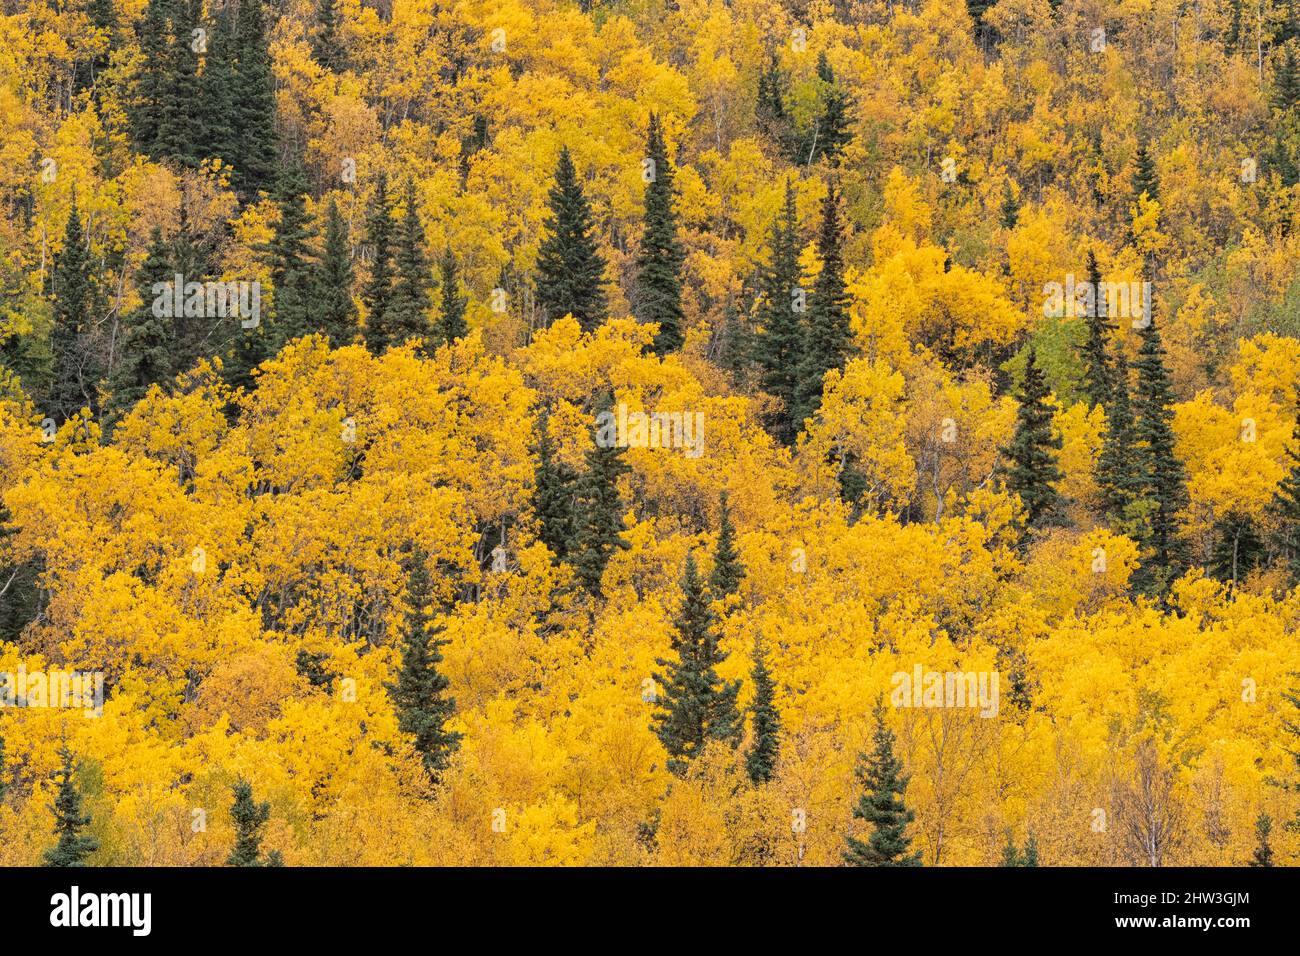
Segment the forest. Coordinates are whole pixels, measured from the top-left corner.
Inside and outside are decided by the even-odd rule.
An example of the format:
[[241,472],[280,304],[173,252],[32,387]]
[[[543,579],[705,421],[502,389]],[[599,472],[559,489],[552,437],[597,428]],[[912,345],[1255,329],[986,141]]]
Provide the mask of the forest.
[[0,865],[17,866],[1279,866],[1300,862],[1300,17],[1293,0],[246,0],[0,0]]

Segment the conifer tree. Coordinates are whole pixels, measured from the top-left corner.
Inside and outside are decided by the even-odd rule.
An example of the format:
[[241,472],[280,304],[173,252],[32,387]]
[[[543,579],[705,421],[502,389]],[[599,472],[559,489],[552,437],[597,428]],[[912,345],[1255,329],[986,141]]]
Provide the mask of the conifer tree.
[[1276,560],[1287,572],[1293,586],[1300,578],[1300,414],[1293,430],[1292,444],[1287,450],[1286,463],[1287,471],[1281,480],[1267,508],[1267,512],[1273,520],[1275,527],[1269,542]]
[[644,223],[640,248],[637,255],[636,287],[633,312],[639,322],[659,324],[653,343],[653,350],[661,356],[681,348],[684,340],[680,273],[686,252],[678,239],[673,192],[673,174],[658,115],[650,113],[647,150],[651,178],[646,185]]
[[201,157],[220,159],[224,165],[233,168],[238,165],[234,92],[235,60],[235,37],[230,8],[224,7],[215,13],[207,42],[207,51],[203,58],[203,69],[198,81],[197,95],[200,106],[198,113],[201,146],[199,153]]
[[754,337],[752,331],[739,316],[735,303],[727,303],[721,328],[717,330],[715,340],[718,367],[727,371],[738,386],[743,382],[754,353]]
[[724,490],[720,495],[720,523],[713,567],[709,579],[709,590],[713,600],[722,600],[736,592],[745,575],[745,570],[735,546],[735,529],[731,519],[728,493]]
[[1036,839],[1032,831],[1028,836],[1026,844],[1021,859],[1021,866],[1028,867],[1038,867],[1038,853]]
[[759,72],[755,114],[758,129],[786,158],[794,160],[799,144],[792,142],[790,118],[785,108],[786,82],[776,54],[771,53],[767,67]]
[[317,0],[316,11],[316,25],[311,40],[312,57],[323,67],[338,73],[348,68],[346,51],[339,30],[341,18],[337,0]]
[[810,165],[824,156],[832,165],[836,165],[843,147],[852,139],[849,130],[849,99],[838,83],[824,51],[818,55],[817,74],[823,85],[822,100],[822,112],[813,130],[812,143],[807,161]]
[[413,179],[408,178],[405,185],[404,212],[398,228],[394,265],[396,276],[389,307],[383,314],[383,330],[375,330],[389,347],[403,344],[414,338],[423,344],[430,333],[429,314],[431,306],[431,268],[425,248],[426,239],[419,212]]
[[385,684],[396,709],[400,731],[414,737],[414,746],[432,780],[437,780],[460,743],[461,734],[446,729],[445,724],[455,715],[455,699],[447,694],[449,679],[437,670],[443,659],[439,649],[448,642],[435,636],[430,609],[434,597],[427,556],[421,548],[414,548],[411,556],[406,592],[408,606],[402,638],[401,663],[394,683]]
[[1212,578],[1234,586],[1247,577],[1260,563],[1265,548],[1251,517],[1238,511],[1230,511],[1216,520],[1211,530],[1212,538],[1210,557],[1206,569]]
[[1102,276],[1094,253],[1090,249],[1087,260],[1088,282],[1093,292],[1094,305],[1085,317],[1086,338],[1081,347],[1084,368],[1082,379],[1084,392],[1090,405],[1105,407],[1109,406],[1113,374],[1108,353],[1108,344],[1114,325],[1108,320],[1106,299],[1102,292]]
[[562,148],[555,175],[555,183],[549,193],[549,214],[544,223],[545,235],[538,252],[536,290],[536,299],[548,325],[570,313],[585,331],[591,332],[606,321],[608,310],[604,281],[605,263],[598,250],[593,231],[592,216],[567,148]]
[[132,134],[138,150],[156,159],[162,157],[158,151],[164,112],[167,106],[170,89],[170,52],[173,41],[172,16],[177,0],[148,0],[138,30],[141,58],[141,68],[136,80],[134,98],[130,111]]
[[590,595],[599,596],[604,571],[615,549],[627,550],[631,545],[620,535],[628,529],[624,522],[624,508],[618,488],[618,477],[631,471],[624,459],[624,448],[619,446],[611,395],[601,404],[597,417],[593,447],[586,453],[585,470],[576,484],[573,537],[568,548],[577,579]]
[[555,448],[549,432],[548,417],[544,412],[538,420],[536,451],[539,459],[535,475],[534,512],[539,525],[538,537],[550,550],[557,560],[565,559],[574,534],[575,517],[574,504],[578,474],[569,465],[555,457]]
[[1062,502],[1055,485],[1063,478],[1054,454],[1062,448],[1062,438],[1054,431],[1052,407],[1048,404],[1049,391],[1045,378],[1036,361],[1036,350],[1031,346],[1028,353],[1021,392],[1018,396],[1017,422],[1011,443],[1004,451],[1005,462],[1003,472],[1007,489],[1019,496],[1027,512],[1026,528],[1037,528],[1058,521]]
[[682,580],[682,603],[674,624],[672,647],[677,656],[676,660],[657,659],[657,664],[667,672],[655,678],[662,691],[653,720],[654,730],[669,755],[668,770],[679,775],[683,774],[690,760],[699,754],[708,740],[721,740],[735,746],[742,728],[736,702],[740,682],[726,683],[718,677],[715,667],[727,657],[719,648],[714,616],[693,555],[687,554]]
[[1012,831],[1008,829],[1006,835],[1006,843],[1003,849],[1003,853],[1000,866],[1004,868],[1013,868],[1021,866],[1019,850],[1014,841],[1012,835]]
[[263,859],[261,853],[262,830],[270,816],[270,801],[259,804],[254,801],[251,784],[241,779],[232,788],[235,799],[230,813],[236,829],[236,839],[226,863],[229,867],[240,867],[281,866],[282,862],[278,851],[272,851]]
[[[1140,139],[1137,149],[1133,177],[1133,188],[1132,209],[1137,212],[1142,206],[1142,198],[1155,203],[1159,198],[1159,183],[1154,159],[1150,153],[1145,139]],[[1146,269],[1151,272],[1155,265],[1150,253],[1146,252],[1143,257]],[[1128,239],[1132,242],[1137,239],[1131,222],[1128,231]]]
[[852,335],[848,313],[848,298],[843,274],[842,241],[837,196],[834,183],[828,183],[817,247],[821,268],[815,281],[807,315],[806,332],[798,375],[796,402],[795,431],[820,408],[824,375],[831,369],[842,369],[852,352]]
[[1138,453],[1129,393],[1129,368],[1122,350],[1117,353],[1111,384],[1111,399],[1107,409],[1107,424],[1096,468],[1096,482],[1100,491],[1103,509],[1113,528],[1126,534],[1133,529],[1134,514],[1133,507],[1142,494],[1143,479]]
[[388,185],[386,172],[380,170],[368,214],[366,240],[372,252],[370,275],[362,290],[362,300],[366,309],[365,341],[371,351],[380,355],[388,346],[387,332],[389,325],[388,312],[392,306],[393,296],[394,245],[396,228],[387,189]]
[[[1295,0],[1285,0],[1285,9],[1278,21],[1275,25],[1271,40],[1272,44],[1278,47],[1285,48],[1300,36],[1300,24],[1297,20]],[[1282,7],[1283,3],[1279,3],[1278,8]]]
[[872,752],[859,757],[857,773],[863,792],[853,810],[853,817],[871,825],[872,831],[865,841],[846,834],[847,849],[842,853],[847,864],[858,866],[919,866],[921,853],[909,853],[911,840],[906,834],[906,828],[914,819],[914,813],[905,806],[904,799],[909,780],[902,772],[902,763],[893,753],[895,736],[886,723],[883,703],[878,700],[874,711],[875,723]]
[[284,343],[313,331],[311,319],[316,278],[310,243],[314,235],[305,206],[306,181],[300,167],[292,165],[282,173],[276,187],[275,198],[278,214],[271,240],[260,249],[267,254],[273,293],[274,308],[271,322],[262,335],[266,350],[264,358],[275,354]]
[[797,409],[797,391],[804,333],[803,312],[805,304],[800,293],[800,276],[797,214],[793,181],[787,177],[785,199],[782,214],[773,222],[769,243],[769,261],[760,274],[760,328],[755,345],[755,356],[762,370],[763,388],[783,403],[772,428],[774,437],[786,445],[792,445],[798,432]]
[[235,32],[235,68],[232,85],[233,127],[236,136],[234,184],[242,196],[249,197],[273,187],[277,146],[274,89],[261,0],[241,0]]
[[1019,219],[1019,206],[1009,180],[1004,185],[1003,197],[1000,209],[1000,222],[1004,229],[1013,229],[1017,226]]
[[199,57],[192,42],[192,32],[201,22],[201,0],[173,0],[171,44],[166,51],[167,62],[166,93],[162,107],[154,153],[159,158],[170,158],[184,166],[195,167],[201,157],[203,122],[196,109],[199,104]]
[[774,772],[780,750],[780,716],[775,703],[775,685],[768,667],[760,635],[755,640],[753,655],[754,666],[751,675],[754,688],[754,696],[750,708],[752,732],[752,741],[746,756],[746,768],[752,783],[756,786],[769,782]]
[[[172,366],[175,372],[189,371],[197,360],[226,354],[233,339],[241,347],[250,340],[237,321],[216,329],[212,322],[201,315],[185,315],[183,311],[172,316],[175,344]],[[177,210],[178,230],[171,244],[170,260],[175,272],[181,274],[184,281],[204,281],[213,277],[217,239],[206,235],[190,222],[188,188],[182,183],[182,198]],[[240,370],[228,367],[226,376],[237,379]]]
[[1135,412],[1134,434],[1142,451],[1143,484],[1142,495],[1148,509],[1146,553],[1135,576],[1135,583],[1149,592],[1163,595],[1170,584],[1184,572],[1187,562],[1187,548],[1179,533],[1178,514],[1189,502],[1184,464],[1176,455],[1172,419],[1173,391],[1164,360],[1165,355],[1155,318],[1152,314],[1140,333],[1142,342],[1135,365],[1137,375],[1133,404]]
[[349,247],[346,224],[335,201],[332,197],[327,208],[322,254],[315,275],[313,298],[317,329],[328,335],[332,344],[336,347],[351,344],[357,335],[357,308],[352,296],[354,274]]
[[73,779],[74,763],[72,752],[65,746],[60,749],[61,769],[57,771],[58,787],[54,802],[50,807],[55,819],[54,832],[58,839],[56,845],[45,852],[43,859],[46,867],[84,867],[86,858],[98,849],[97,841],[81,832],[91,823],[91,815],[83,813],[82,794]]
[[439,316],[435,324],[435,342],[451,344],[468,334],[468,326],[465,318],[467,299],[460,291],[456,258],[448,246],[440,260],[440,309]]
[[1007,842],[1004,848],[1001,867],[1038,867],[1038,855],[1036,839],[1030,832],[1023,852],[1017,848],[1012,838],[1012,832],[1007,830]]
[[1281,61],[1277,68],[1274,79],[1273,106],[1283,112],[1291,112],[1300,101],[1300,67],[1297,63],[1293,47],[1287,46]]
[[62,248],[55,257],[52,279],[54,303],[50,343],[54,361],[53,378],[48,402],[52,418],[61,423],[87,405],[93,407],[98,371],[85,341],[92,329],[91,304],[93,299],[89,253],[75,194],[65,228]]
[[994,5],[994,0],[966,0],[966,7],[973,24],[973,37],[977,45],[986,50],[996,35],[996,31],[984,20],[984,13]]
[[1159,201],[1159,182],[1154,160],[1149,151],[1148,144],[1144,138],[1139,142],[1136,153],[1133,180],[1133,201],[1136,205],[1139,198],[1143,196],[1152,201]]
[[1272,828],[1272,820],[1268,814],[1261,812],[1257,818],[1255,825],[1257,843],[1249,863],[1251,867],[1265,868],[1274,866],[1273,853],[1270,843],[1270,836]]
[[105,418],[109,423],[118,421],[143,398],[152,385],[166,382],[173,373],[174,326],[170,317],[155,315],[154,306],[154,284],[174,281],[174,271],[170,261],[170,251],[159,226],[155,226],[151,233],[147,255],[139,270],[137,284],[141,305],[126,316],[122,329],[118,360],[111,378],[111,396],[105,408]]
[[1225,54],[1231,54],[1237,50],[1241,42],[1242,30],[1242,12],[1243,0],[1229,0],[1228,26],[1225,34],[1223,46]]

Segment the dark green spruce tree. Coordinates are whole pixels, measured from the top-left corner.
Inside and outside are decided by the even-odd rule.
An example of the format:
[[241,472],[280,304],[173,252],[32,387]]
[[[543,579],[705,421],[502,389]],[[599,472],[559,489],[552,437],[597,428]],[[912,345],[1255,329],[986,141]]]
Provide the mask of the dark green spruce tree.
[[339,31],[341,16],[337,0],[317,0],[315,29],[311,36],[311,44],[312,56],[319,65],[335,72],[342,72],[348,68],[346,49]]
[[715,331],[716,365],[730,374],[732,382],[738,385],[746,381],[746,374],[751,363],[754,350],[754,339],[753,330],[738,316],[738,308],[734,302],[729,302],[725,308],[722,326]]
[[1013,229],[1018,225],[1020,207],[1013,191],[1009,179],[1004,185],[1003,197],[1000,209],[1000,223],[1004,229]]
[[966,0],[966,7],[973,24],[973,37],[977,45],[986,52],[996,37],[996,32],[984,19],[984,13],[994,5],[994,0]]
[[568,547],[569,557],[579,582],[591,596],[600,596],[603,574],[614,551],[631,547],[621,535],[628,530],[624,522],[625,509],[618,488],[618,478],[631,470],[624,460],[624,448],[620,446],[611,394],[598,407],[593,447],[586,453],[584,473],[577,479],[572,539]]
[[[227,328],[216,329],[210,320],[200,315],[173,314],[172,320],[175,331],[176,349],[173,359],[173,368],[178,372],[189,371],[198,360],[225,354],[234,335],[237,351],[246,348],[250,340],[238,323],[229,323]],[[177,212],[178,228],[172,243],[171,264],[186,282],[202,282],[216,277],[216,241],[207,237],[191,223],[187,188],[182,184],[182,198]],[[239,368],[227,371],[228,378],[238,378]],[[231,337],[218,334],[229,330]]]
[[197,111],[200,105],[199,56],[194,47],[192,31],[202,26],[202,10],[200,0],[174,0],[171,9],[173,28],[170,46],[167,50],[167,86],[154,151],[157,158],[169,158],[186,167],[195,167],[201,158],[204,121]]
[[1007,830],[1007,842],[1004,848],[1001,867],[1038,867],[1038,855],[1036,839],[1032,833],[1029,834],[1024,850],[1020,851],[1015,844],[1012,838],[1012,832]]
[[447,247],[440,261],[440,303],[439,314],[434,327],[434,344],[451,344],[468,334],[466,318],[467,298],[461,293],[456,259],[450,247]]
[[1270,546],[1276,563],[1285,569],[1293,586],[1300,581],[1300,414],[1293,430],[1293,447],[1288,448],[1286,462],[1287,472],[1280,482],[1268,507],[1268,512],[1274,522],[1275,527],[1270,540]]
[[203,58],[203,69],[198,81],[198,128],[201,138],[200,157],[215,158],[233,169],[237,165],[236,108],[234,100],[235,53],[235,36],[230,7],[223,7],[214,14],[207,42],[207,51]]
[[643,324],[656,323],[659,327],[653,342],[653,350],[660,356],[680,349],[684,341],[684,317],[681,301],[681,270],[686,253],[678,237],[673,191],[673,173],[658,116],[652,112],[649,120],[646,170],[649,177],[645,191],[645,207],[641,244],[637,254],[633,314]]
[[538,419],[536,449],[538,461],[535,477],[534,512],[539,526],[538,535],[557,560],[565,560],[574,535],[575,515],[574,502],[577,491],[578,473],[555,455],[555,447],[550,435],[547,415],[544,411]]
[[56,845],[45,852],[43,859],[46,867],[80,867],[85,865],[86,858],[98,849],[98,841],[82,833],[91,822],[90,814],[83,813],[82,795],[74,780],[74,759],[70,750],[65,746],[58,752],[62,762],[58,775],[58,787],[54,802],[50,807],[55,819],[54,833],[58,839]]
[[1133,203],[1143,196],[1150,200],[1159,201],[1159,182],[1154,160],[1151,154],[1146,139],[1141,139],[1138,144],[1135,159],[1133,178]]
[[746,754],[746,769],[752,783],[757,786],[767,783],[773,776],[779,755],[781,724],[775,701],[775,685],[768,667],[762,640],[760,636],[755,639],[753,655],[754,664],[751,676],[754,688],[754,696],[750,707],[752,734],[751,744]]
[[853,351],[852,334],[848,312],[848,298],[843,273],[842,237],[839,218],[838,199],[834,183],[828,183],[817,247],[821,268],[814,284],[806,318],[806,331],[796,384],[796,412],[793,422],[796,433],[804,421],[816,413],[821,404],[824,375],[832,369],[842,369]]
[[759,131],[788,159],[794,160],[799,150],[798,144],[793,135],[791,120],[785,106],[787,84],[776,54],[771,53],[767,67],[759,72],[755,116]]
[[720,522],[713,567],[709,579],[709,590],[713,600],[722,600],[731,595],[736,593],[745,575],[745,569],[735,545],[735,528],[731,518],[728,493],[724,490],[720,495]]
[[1273,96],[1273,104],[1280,112],[1291,112],[1300,102],[1300,66],[1297,62],[1293,48],[1288,46],[1275,72]]
[[251,198],[261,191],[270,191],[275,181],[276,159],[278,147],[274,87],[261,0],[241,0],[235,32],[235,64],[231,99],[234,105],[235,165],[234,186],[243,197]]
[[1028,867],[1037,867],[1039,863],[1038,851],[1036,842],[1036,838],[1032,832],[1028,836],[1024,850],[1021,857],[1021,866]]
[[1020,866],[1020,857],[1019,850],[1013,839],[1012,831],[1009,828],[1006,833],[1006,844],[1004,845],[1002,858],[999,865],[1004,868],[1012,868]]
[[806,305],[800,283],[798,222],[793,180],[787,178],[783,212],[772,224],[769,242],[769,260],[759,275],[759,330],[755,344],[755,357],[760,367],[763,389],[781,401],[781,406],[770,426],[774,437],[785,445],[793,445],[801,423],[796,420],[800,363],[803,355],[804,315]]
[[1268,814],[1261,812],[1256,820],[1255,829],[1257,843],[1248,866],[1264,868],[1275,866],[1270,840],[1272,828],[1272,819]]
[[174,36],[172,22],[177,0],[148,0],[144,10],[144,15],[138,26],[141,66],[135,82],[133,101],[129,110],[132,136],[139,151],[156,159],[164,158],[159,150],[161,129],[170,94],[171,50]]
[[362,288],[362,299],[366,312],[365,342],[373,353],[380,354],[388,347],[387,331],[390,325],[388,314],[393,304],[394,258],[396,226],[388,193],[387,173],[381,170],[378,175],[374,193],[368,210],[366,240],[371,252],[370,276]]
[[1087,260],[1087,280],[1093,292],[1093,306],[1085,316],[1086,337],[1080,348],[1083,365],[1082,383],[1084,392],[1090,405],[1106,407],[1110,404],[1113,375],[1109,354],[1109,342],[1115,326],[1108,320],[1106,299],[1102,292],[1102,277],[1095,255],[1090,249]]
[[1250,516],[1234,510],[1218,517],[1211,530],[1212,538],[1210,554],[1206,569],[1210,576],[1224,583],[1235,586],[1260,565],[1264,552],[1264,544],[1254,523]]
[[1095,472],[1104,512],[1112,528],[1118,532],[1128,534],[1136,540],[1142,540],[1145,534],[1138,530],[1141,518],[1136,509],[1142,495],[1144,479],[1136,441],[1129,386],[1129,369],[1123,350],[1118,350],[1111,383],[1111,400],[1106,409],[1107,425]]
[[79,412],[84,405],[93,408],[99,375],[88,340],[93,330],[92,306],[93,296],[90,257],[75,194],[65,227],[62,247],[55,257],[52,278],[54,306],[50,342],[53,359],[53,378],[47,401],[50,415],[60,424]]
[[430,333],[429,313],[432,304],[431,291],[432,277],[429,259],[426,249],[426,237],[421,219],[413,179],[407,178],[404,192],[404,212],[398,228],[394,265],[396,275],[390,307],[384,312],[384,329],[376,331],[390,347],[404,344],[414,338],[423,346]]
[[[1140,209],[1141,205],[1139,200],[1143,197],[1151,201],[1159,201],[1159,182],[1154,159],[1149,150],[1147,140],[1141,139],[1138,144],[1132,181],[1133,185],[1132,205],[1134,209]],[[1145,258],[1148,272],[1154,265],[1148,254]],[[1130,225],[1129,232],[1130,241],[1134,240],[1135,236]]]
[[873,829],[865,841],[846,834],[847,849],[842,853],[846,864],[858,866],[921,866],[921,854],[909,852],[911,840],[906,834],[907,827],[914,819],[914,812],[906,807],[904,801],[909,779],[903,772],[903,764],[893,753],[895,736],[886,723],[883,703],[878,701],[874,710],[875,722],[872,751],[859,758],[857,773],[863,792],[853,810],[853,817],[869,825]]
[[1300,101],[1300,65],[1297,61],[1293,45],[1288,44],[1276,67],[1273,78],[1272,104],[1274,109],[1270,133],[1270,142],[1264,162],[1266,167],[1277,171],[1285,186],[1293,186],[1300,177],[1300,157],[1297,157],[1296,143],[1300,136],[1300,116],[1297,111]]
[[1010,444],[1003,452],[1004,462],[1002,469],[1007,489],[1018,495],[1026,510],[1026,529],[1035,529],[1059,521],[1062,502],[1055,485],[1063,478],[1055,456],[1063,446],[1061,436],[1054,431],[1052,407],[1048,404],[1049,390],[1045,378],[1037,363],[1035,349],[1030,346],[1018,402],[1016,428]]
[[661,691],[652,726],[669,755],[668,769],[679,776],[684,773],[690,760],[697,756],[708,740],[720,740],[736,746],[743,728],[736,703],[740,682],[726,683],[719,678],[715,669],[727,656],[720,649],[713,615],[703,581],[699,575],[693,553],[687,555],[682,580],[682,603],[674,624],[672,645],[676,660],[657,659],[657,664],[667,672],[654,678]]
[[1147,510],[1147,538],[1143,542],[1145,552],[1135,576],[1135,583],[1147,593],[1164,595],[1172,582],[1182,575],[1188,565],[1188,548],[1179,531],[1179,514],[1189,503],[1184,463],[1175,454],[1175,438],[1172,426],[1174,397],[1169,374],[1164,361],[1165,353],[1154,315],[1150,315],[1140,333],[1142,343],[1135,363],[1136,383],[1133,403],[1135,414],[1134,434],[1140,447],[1143,476],[1142,496]]
[[249,332],[261,332],[265,350],[264,358],[273,357],[286,342],[314,331],[311,315],[314,307],[313,294],[316,290],[316,275],[311,244],[314,234],[304,199],[308,188],[302,169],[295,164],[287,168],[280,176],[274,196],[278,214],[270,241],[260,249],[267,257],[273,292],[273,310],[270,324]]
[[356,305],[352,296],[354,275],[346,224],[335,201],[332,197],[326,211],[322,255],[314,274],[313,311],[316,329],[325,333],[336,348],[353,343],[358,331],[358,319]]
[[156,297],[153,290],[155,284],[174,282],[174,272],[170,259],[170,248],[164,239],[160,227],[154,226],[146,257],[137,275],[137,287],[141,305],[126,315],[122,326],[117,361],[111,377],[111,394],[104,410],[105,422],[112,424],[120,420],[143,398],[152,385],[166,383],[173,374],[174,325],[171,317],[156,315],[153,306]]
[[814,127],[807,162],[811,164],[824,157],[833,165],[837,165],[842,150],[852,138],[849,128],[849,100],[836,78],[824,51],[818,54],[817,73],[822,85],[822,112]]
[[555,173],[555,183],[549,193],[549,214],[544,222],[545,236],[539,249],[537,265],[536,300],[548,325],[568,314],[574,317],[584,331],[592,331],[604,323],[608,315],[608,305],[604,282],[605,263],[599,252],[593,230],[592,216],[567,148],[562,149]]
[[449,679],[437,670],[443,659],[439,649],[447,642],[435,636],[431,614],[433,591],[426,553],[416,547],[411,554],[406,593],[408,607],[402,636],[401,661],[395,681],[385,685],[393,701],[401,732],[412,736],[414,744],[431,779],[437,780],[460,743],[461,735],[444,727],[455,714],[455,698],[448,695]]
[[270,816],[270,802],[255,803],[250,783],[241,779],[231,788],[235,799],[230,813],[236,830],[236,839],[226,863],[227,867],[242,867],[281,866],[282,862],[279,851],[272,851],[263,859],[261,852],[262,830]]

